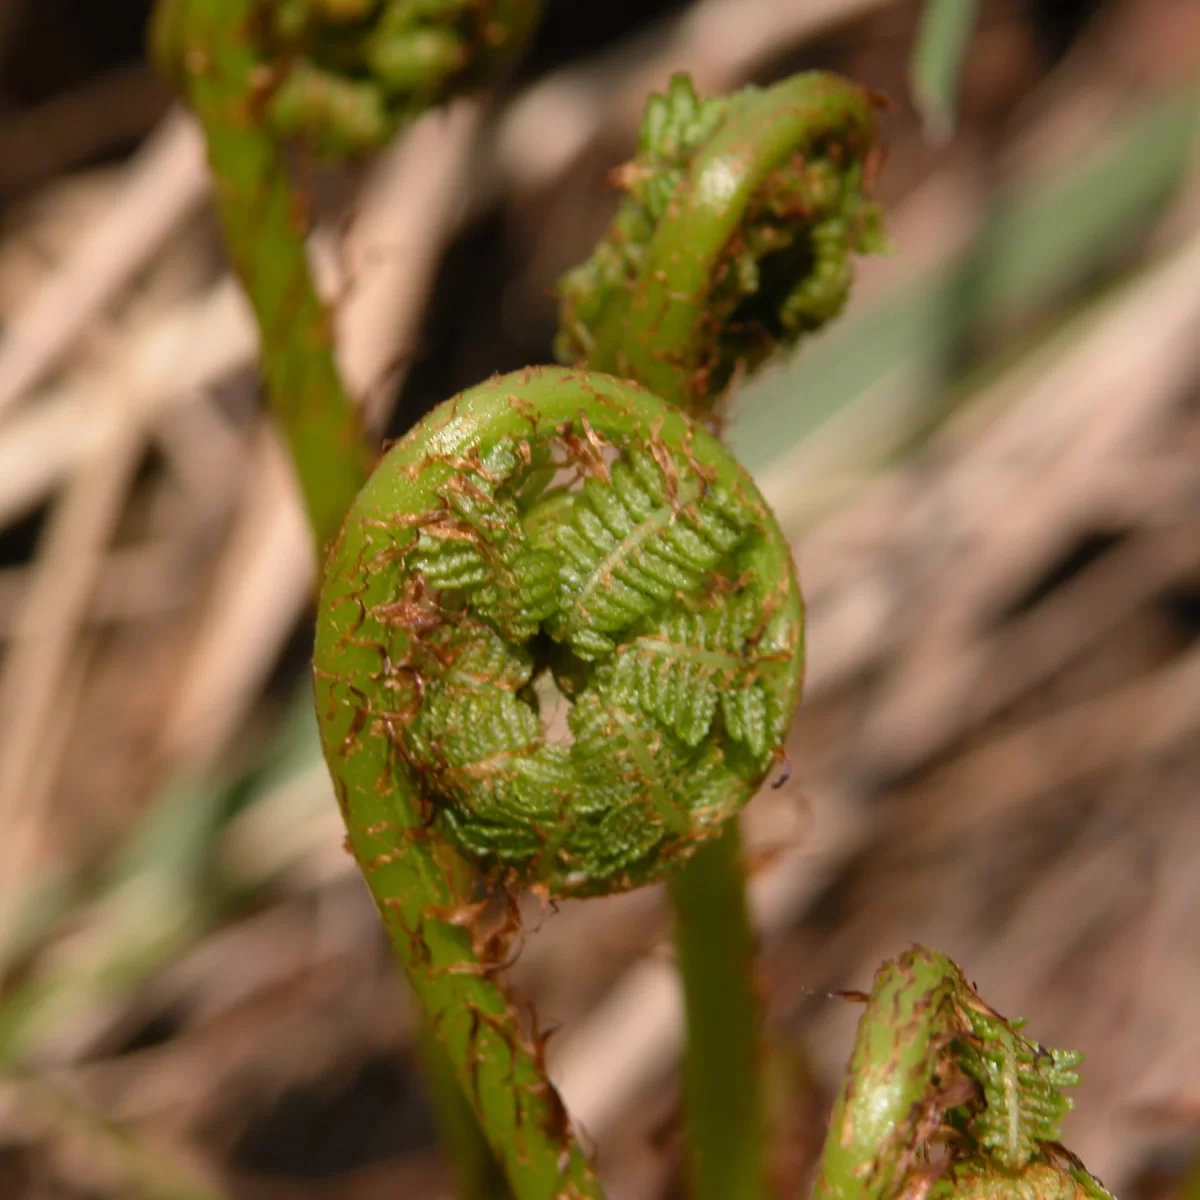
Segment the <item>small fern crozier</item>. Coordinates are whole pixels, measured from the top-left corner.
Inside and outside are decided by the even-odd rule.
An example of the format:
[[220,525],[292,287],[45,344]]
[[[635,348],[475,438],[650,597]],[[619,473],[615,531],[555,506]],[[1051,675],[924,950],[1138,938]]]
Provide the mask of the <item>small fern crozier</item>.
[[560,280],[560,331],[555,348],[558,360],[635,379],[679,406],[696,412],[708,412],[733,380],[838,315],[851,289],[854,256],[885,249],[879,209],[869,196],[875,149],[874,99],[866,90],[824,72],[807,72],[763,90],[750,86],[730,96],[699,99],[687,75],[676,75],[663,95],[651,96],[642,125],[635,159],[617,174],[624,194],[610,229],[591,257]]

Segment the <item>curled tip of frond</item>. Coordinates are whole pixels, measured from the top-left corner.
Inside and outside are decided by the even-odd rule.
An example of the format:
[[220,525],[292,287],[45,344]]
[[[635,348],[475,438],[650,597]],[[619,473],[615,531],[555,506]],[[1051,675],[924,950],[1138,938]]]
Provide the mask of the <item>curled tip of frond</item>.
[[874,141],[874,99],[864,90],[828,74],[813,71],[764,90],[749,87],[729,97],[698,98],[687,75],[675,75],[664,93],[649,98],[634,160],[614,176],[624,194],[610,230],[587,261],[560,281],[560,329],[555,349],[560,360],[634,377],[685,407],[707,411],[734,378],[839,314],[850,291],[854,256],[885,248],[880,211],[869,195],[877,152]]
[[833,1114],[816,1195],[819,1200],[878,1200],[911,1193],[953,1200],[1111,1200],[1107,1192],[1060,1143],[1060,1123],[1073,1105],[1064,1091],[1079,1084],[1080,1053],[1048,1048],[1022,1035],[1023,1021],[1004,1019],[984,1002],[956,964],[936,951],[916,946],[880,967],[860,1023],[851,1065]]

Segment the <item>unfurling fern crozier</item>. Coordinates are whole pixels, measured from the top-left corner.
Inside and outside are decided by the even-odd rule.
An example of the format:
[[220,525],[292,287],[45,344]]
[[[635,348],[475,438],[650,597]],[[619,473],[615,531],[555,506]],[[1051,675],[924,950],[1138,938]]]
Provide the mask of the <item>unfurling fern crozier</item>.
[[632,888],[658,877],[714,836],[754,793],[779,750],[798,696],[803,653],[801,603],[787,546],[755,485],[709,434],[645,390],[607,377],[548,368],[497,379],[448,401],[389,453],[360,496],[333,553],[322,599],[317,654],[319,701],[327,753],[337,774],[375,790],[384,778],[420,824],[438,832],[500,880],[565,896]]
[[853,283],[853,256],[885,248],[879,208],[868,196],[876,158],[874,100],[868,91],[832,74],[809,71],[763,90],[751,86],[729,96],[699,99],[686,75],[674,76],[665,94],[651,97],[640,132],[636,157],[616,175],[624,194],[609,232],[590,258],[560,281],[560,332],[555,349],[560,360],[637,380],[682,408],[708,412],[735,380],[840,313]]

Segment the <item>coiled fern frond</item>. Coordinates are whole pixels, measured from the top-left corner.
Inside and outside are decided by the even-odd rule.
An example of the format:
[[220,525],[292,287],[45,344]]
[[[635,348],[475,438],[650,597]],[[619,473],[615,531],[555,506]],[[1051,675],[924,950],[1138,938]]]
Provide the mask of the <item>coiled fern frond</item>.
[[269,122],[276,134],[301,137],[325,154],[364,153],[381,147],[399,123],[465,89],[478,85],[511,62],[537,17],[541,5],[534,0],[283,0],[272,5],[262,27],[270,59],[277,64],[266,107]]
[[[542,368],[495,380],[447,402],[389,453],[355,504],[332,556],[322,598],[316,662],[326,748],[335,774],[376,790],[383,778],[421,820],[502,880],[562,896],[637,887],[685,860],[752,796],[781,744],[797,698],[803,650],[800,601],[788,548],[756,487],[712,437],[644,390],[601,376]],[[546,732],[556,704],[569,710],[556,738]]]
[[735,378],[840,313],[853,282],[853,256],[885,247],[879,209],[868,196],[876,154],[873,100],[867,92],[834,75],[811,71],[764,90],[750,86],[730,96],[699,99],[687,75],[674,76],[665,94],[651,97],[641,128],[636,156],[616,176],[624,194],[609,233],[588,261],[567,274],[560,283],[561,317],[556,353],[560,360],[633,378],[687,408],[708,410]]
[[157,10],[154,37],[158,59],[184,86],[197,69],[228,69],[229,59],[220,66],[197,61],[196,56],[215,49],[232,26],[248,67],[243,120],[259,124],[269,136],[299,138],[307,148],[324,157],[360,156],[382,148],[402,122],[499,74],[514,60],[540,14],[540,0],[165,0]]

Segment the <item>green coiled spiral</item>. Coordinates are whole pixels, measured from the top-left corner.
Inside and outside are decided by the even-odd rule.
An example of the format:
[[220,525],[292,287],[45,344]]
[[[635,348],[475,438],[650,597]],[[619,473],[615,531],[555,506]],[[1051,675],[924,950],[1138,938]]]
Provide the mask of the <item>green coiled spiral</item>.
[[624,194],[609,232],[588,261],[567,274],[560,284],[561,316],[556,352],[559,360],[633,378],[685,408],[708,411],[734,380],[839,314],[851,289],[854,256],[885,248],[879,208],[868,196],[876,156],[874,106],[870,93],[835,75],[810,71],[763,90],[750,86],[732,95],[699,99],[686,75],[674,76],[665,94],[651,97],[640,131],[636,157],[616,176]]
[[280,0],[265,11],[261,29],[265,56],[274,66],[265,87],[267,122],[277,135],[299,137],[323,154],[363,154],[383,145],[400,122],[495,75],[512,61],[538,16],[540,4],[531,0]]
[[[642,388],[603,376],[544,367],[497,379],[446,402],[387,454],[352,508],[327,567],[317,635],[318,708],[331,769],[354,790],[387,787],[397,805],[508,884],[537,887],[553,895],[583,895],[640,886],[684,861],[750,799],[780,748],[798,697],[803,654],[801,603],[787,545],[754,484],[712,436]],[[557,708],[567,710],[556,735],[546,729]]]
[[307,149],[327,158],[359,157],[382,148],[401,124],[429,108],[498,77],[513,63],[540,16],[541,0],[160,0],[152,30],[155,58],[186,91],[191,76],[203,71],[227,71],[236,64],[227,53],[218,53],[223,39],[242,53],[242,123],[258,125],[272,138],[297,138]]

